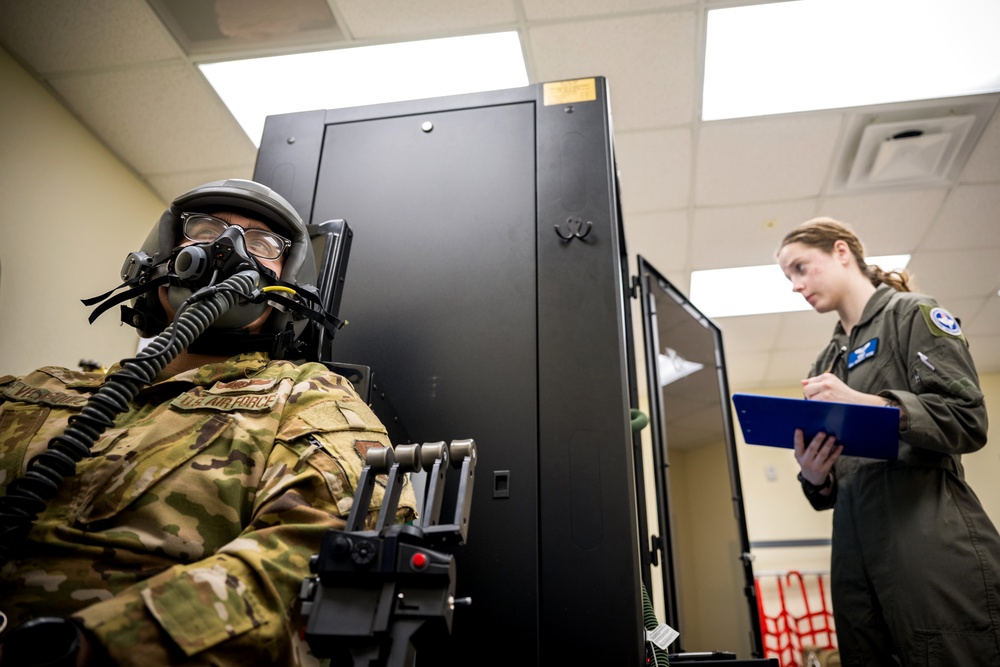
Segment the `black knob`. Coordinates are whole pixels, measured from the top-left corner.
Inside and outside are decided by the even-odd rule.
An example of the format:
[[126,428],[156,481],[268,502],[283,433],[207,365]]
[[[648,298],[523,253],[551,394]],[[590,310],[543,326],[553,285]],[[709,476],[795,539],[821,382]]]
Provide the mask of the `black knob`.
[[376,556],[377,550],[375,544],[369,541],[362,541],[356,545],[352,553],[352,559],[358,566],[366,566],[372,563]]

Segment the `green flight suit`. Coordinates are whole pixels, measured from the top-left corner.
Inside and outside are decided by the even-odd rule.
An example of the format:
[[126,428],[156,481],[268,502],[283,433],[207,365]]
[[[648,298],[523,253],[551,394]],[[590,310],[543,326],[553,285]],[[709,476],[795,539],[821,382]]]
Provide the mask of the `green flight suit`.
[[[816,375],[834,364],[833,372],[855,390],[888,398],[899,403],[902,413],[898,461],[890,462],[843,456],[835,463],[833,496],[825,497],[806,492],[816,509],[834,507],[831,576],[833,605],[842,665],[931,665],[950,666],[1000,665],[1000,537],[965,479],[960,454],[976,451],[986,444],[987,415],[975,368],[959,324],[931,298],[882,286],[874,293],[849,337],[838,322],[832,342],[819,356],[810,373]],[[837,354],[845,345],[847,354]]]
[[[35,523],[26,546],[0,570],[0,607],[14,623],[42,615],[72,616],[90,631],[117,664],[151,667],[162,665],[318,665],[298,635],[304,624],[297,611],[297,596],[311,557],[329,528],[344,529],[368,446],[389,444],[385,429],[347,381],[316,363],[299,365],[252,352],[187,371],[143,389],[129,407],[100,438]],[[59,434],[106,377],[47,366],[22,378],[0,377],[0,492]],[[400,501],[398,521],[415,517],[415,497],[407,482]],[[372,526],[384,491],[377,485],[368,518]]]

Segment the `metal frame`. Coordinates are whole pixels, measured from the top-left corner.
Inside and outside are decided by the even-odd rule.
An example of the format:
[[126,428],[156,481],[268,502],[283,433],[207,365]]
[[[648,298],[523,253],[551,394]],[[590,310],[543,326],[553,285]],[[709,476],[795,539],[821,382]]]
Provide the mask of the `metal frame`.
[[721,330],[640,255],[638,259],[638,280],[642,312],[647,378],[650,407],[650,424],[654,463],[657,472],[655,478],[658,519],[662,542],[659,548],[663,562],[661,574],[665,599],[666,623],[681,632],[683,642],[678,595],[678,575],[674,547],[675,542],[670,514],[669,449],[664,432],[665,410],[660,384],[657,356],[661,348],[651,286],[654,280],[660,289],[712,335],[716,353],[715,367],[722,409],[720,416],[726,444],[729,477],[734,515],[736,520],[751,632],[751,646],[754,657],[763,658],[763,643],[755,590],[750,541],[747,529],[730,401],[730,396]]

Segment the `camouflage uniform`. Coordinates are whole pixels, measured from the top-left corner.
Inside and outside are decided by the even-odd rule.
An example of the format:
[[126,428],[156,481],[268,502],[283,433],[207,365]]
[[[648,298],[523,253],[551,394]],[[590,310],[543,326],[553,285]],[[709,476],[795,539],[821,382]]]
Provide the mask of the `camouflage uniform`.
[[[967,343],[956,322],[930,298],[881,286],[869,301],[849,337],[838,323],[831,343],[817,359],[810,377],[833,365],[833,372],[855,390],[892,399],[902,407],[898,461],[889,462],[842,456],[835,463],[833,496],[806,493],[816,509],[833,507],[832,592],[840,657],[845,665],[893,665],[897,655],[904,665],[1000,665],[1000,537],[965,479],[960,455],[984,447],[987,429],[986,410]],[[849,356],[837,354],[845,345]]]
[[[343,529],[368,446],[389,444],[385,429],[346,381],[318,364],[298,365],[253,352],[185,372],[147,387],[94,445],[92,457],[82,460],[33,528],[28,544],[0,572],[0,608],[16,623],[34,615],[74,616],[95,636],[117,663],[124,665],[310,664],[314,660],[297,636],[303,620],[296,617],[296,597],[310,559],[328,528]],[[47,366],[23,378],[0,377],[0,492],[57,435],[103,381],[103,376]],[[399,520],[414,519],[415,498],[408,483],[400,502]],[[381,501],[382,488],[377,486],[368,520],[373,520]]]

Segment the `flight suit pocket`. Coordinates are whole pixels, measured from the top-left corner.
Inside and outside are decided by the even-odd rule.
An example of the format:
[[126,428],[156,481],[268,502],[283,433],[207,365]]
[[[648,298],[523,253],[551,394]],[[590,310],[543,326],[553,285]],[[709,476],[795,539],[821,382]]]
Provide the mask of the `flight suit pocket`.
[[[77,470],[80,481],[77,499],[79,503],[77,517],[78,523],[85,525],[111,518],[152,490],[157,484],[183,466],[193,457],[213,444],[229,425],[230,419],[224,415],[214,414],[198,420],[185,422],[185,428],[172,432],[168,429],[151,430],[144,432],[132,432],[129,438],[109,434],[111,440],[102,447],[101,455],[82,461]],[[171,433],[166,438],[164,432]]]
[[916,632],[918,644],[923,644],[925,650],[916,664],[931,667],[939,665],[969,666],[976,665],[1000,665],[1000,651],[997,646],[994,630],[989,629],[984,631],[920,630]]
[[954,373],[955,368],[947,363],[949,352],[942,352],[937,348],[931,348],[926,354],[918,353],[918,357],[911,362],[909,368],[911,387],[915,393],[936,393],[946,397],[953,396],[971,404],[977,405],[983,403],[983,393],[973,380],[958,373]]
[[141,593],[147,608],[167,633],[189,657],[261,626],[262,620],[267,618],[267,613],[259,607],[245,583],[219,564],[189,569],[177,577],[162,583],[155,583]]
[[50,408],[36,405],[28,406],[6,405],[0,415],[0,489],[22,474],[25,463],[25,455],[29,443],[45,422],[50,412]]

